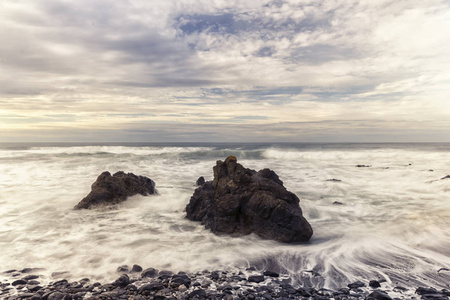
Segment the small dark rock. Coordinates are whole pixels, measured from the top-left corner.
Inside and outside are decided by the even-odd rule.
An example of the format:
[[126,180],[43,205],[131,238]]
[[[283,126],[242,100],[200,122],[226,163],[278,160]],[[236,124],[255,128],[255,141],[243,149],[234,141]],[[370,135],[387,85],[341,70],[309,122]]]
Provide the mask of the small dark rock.
[[333,179],[328,179],[325,181],[332,182],[341,182],[342,180],[331,178]]
[[179,287],[180,285],[184,285],[188,288],[189,288],[191,284],[191,280],[187,275],[181,274],[176,274],[178,275],[173,275],[171,281],[170,285],[173,287]]
[[131,270],[132,273],[142,272],[143,270],[143,268],[141,266],[134,264]]
[[11,270],[4,271],[5,274],[8,274],[13,273],[18,271],[14,269],[13,269]]
[[371,165],[363,165],[360,164],[356,165],[356,167],[361,168],[367,167],[371,167]]
[[263,275],[252,275],[254,276],[249,276],[248,278],[248,282],[252,282],[259,283],[264,281],[265,279]]
[[51,293],[48,297],[47,300],[61,300],[65,299],[65,294],[64,294],[60,292],[55,292]]
[[443,177],[442,176],[441,180],[448,179],[450,179],[450,175],[447,175]]
[[215,271],[210,274],[210,278],[213,280],[218,280],[220,277],[219,273],[216,271]]
[[381,287],[381,285],[378,281],[374,280],[372,280],[369,282],[369,286],[373,288],[377,288]]
[[158,276],[159,271],[157,269],[151,268],[147,268],[149,269],[145,269],[141,274],[141,277],[149,277],[153,278]]
[[20,271],[22,273],[29,273],[33,271],[33,269],[31,268],[25,268]]
[[264,271],[263,274],[264,276],[275,277],[279,277],[279,274],[275,272],[268,270]]
[[127,265],[121,265],[123,266],[119,266],[116,271],[116,272],[121,273],[128,273],[129,271],[129,266]]
[[205,182],[205,178],[202,176],[198,178],[196,182],[197,187],[198,186],[202,186]]
[[36,292],[41,289],[42,289],[42,286],[36,285],[28,285],[27,288],[30,292]]
[[155,283],[150,283],[143,286],[138,289],[138,293],[141,293],[145,291],[158,291],[164,289],[164,287],[161,283],[157,282],[153,282]]
[[334,204],[332,205],[344,205],[342,202],[336,201],[332,203]]
[[113,284],[120,287],[126,287],[129,283],[130,285],[130,280],[127,274],[124,274],[120,276]]
[[363,282],[359,281],[349,284],[348,285],[349,288],[352,289],[356,289],[361,287],[365,287],[366,286]]
[[22,279],[18,279],[20,280],[13,281],[12,284],[14,286],[18,285],[22,285],[27,284],[27,281]]
[[24,277],[23,278],[23,279],[28,281],[31,280],[39,278],[39,276],[37,275],[28,275]]
[[188,294],[188,297],[192,299],[192,298],[196,297],[202,299],[200,298],[205,298],[206,296],[207,295],[205,290],[201,289],[196,289],[198,290],[195,290]]
[[428,288],[420,287],[416,289],[416,293],[420,295],[424,295],[437,294],[438,292],[437,290],[433,288]]
[[386,293],[385,292],[376,290],[377,291],[374,291],[365,298],[367,300],[392,300],[392,298]]

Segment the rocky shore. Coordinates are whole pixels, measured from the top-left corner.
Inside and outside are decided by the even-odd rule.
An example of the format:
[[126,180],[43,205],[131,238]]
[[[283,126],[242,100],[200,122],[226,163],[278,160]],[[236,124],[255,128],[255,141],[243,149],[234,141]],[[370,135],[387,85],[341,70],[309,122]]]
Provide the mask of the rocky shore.
[[[293,286],[290,277],[268,270],[258,270],[251,268],[236,272],[218,271],[206,271],[195,273],[188,273],[180,272],[175,274],[170,271],[151,268],[143,270],[138,264],[132,267],[122,266],[117,269],[118,277],[115,281],[108,283],[93,282],[88,278],[72,281],[61,279],[45,284],[40,283],[45,280],[39,273],[42,269],[9,270],[2,273],[6,279],[0,283],[0,298],[7,300],[27,299],[34,300],[74,300],[89,299],[136,300],[153,299],[157,300],[170,299],[248,299],[252,300],[257,299],[267,300],[278,299],[356,299],[379,300],[399,299],[448,300],[450,295],[450,291],[424,287],[414,288],[395,287],[390,289],[384,282],[373,280],[367,282],[359,281],[350,283],[346,286],[335,290],[323,289],[316,289],[311,287]],[[59,277],[65,274],[52,274]]]

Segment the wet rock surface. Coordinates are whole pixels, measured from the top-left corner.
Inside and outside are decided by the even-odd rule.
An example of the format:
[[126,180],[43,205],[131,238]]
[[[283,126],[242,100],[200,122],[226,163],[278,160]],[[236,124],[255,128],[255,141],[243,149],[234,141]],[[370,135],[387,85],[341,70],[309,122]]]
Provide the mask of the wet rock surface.
[[129,197],[139,194],[145,196],[157,193],[155,187],[154,181],[147,177],[134,175],[133,173],[126,173],[120,171],[111,176],[109,172],[106,171],[99,175],[96,181],[91,185],[91,192],[74,207],[76,209],[88,209],[100,206],[117,204],[123,202]]
[[[97,282],[93,282],[87,278],[70,282],[65,279],[51,282],[44,286],[26,284],[14,286],[8,281],[0,283],[0,298],[8,300],[28,299],[37,300],[74,300],[89,299],[93,300],[108,299],[115,300],[124,299],[133,300],[156,299],[260,299],[264,300],[279,299],[355,299],[378,300],[403,299],[428,299],[449,300],[450,291],[421,287],[414,289],[404,288],[401,292],[395,289],[370,287],[370,282],[360,281],[350,283],[344,288],[333,290],[322,288],[318,289],[300,284],[293,285],[291,278],[287,275],[281,274],[268,270],[246,270],[231,272],[217,270],[194,273],[181,272],[174,274],[170,271],[148,268],[140,274],[135,272],[123,273],[113,282],[104,284]],[[24,277],[25,273],[19,273]],[[147,276],[150,272],[152,276]]]
[[298,197],[294,194],[286,190],[278,176],[274,171],[267,169],[256,171],[243,167],[234,156],[230,156],[223,162],[218,160],[214,169],[214,181],[207,181],[200,187],[196,189],[186,208],[187,218],[194,221],[199,221],[216,234],[243,235],[254,233],[265,239],[271,239],[282,242],[306,242],[311,238],[313,231],[310,225],[303,216]]

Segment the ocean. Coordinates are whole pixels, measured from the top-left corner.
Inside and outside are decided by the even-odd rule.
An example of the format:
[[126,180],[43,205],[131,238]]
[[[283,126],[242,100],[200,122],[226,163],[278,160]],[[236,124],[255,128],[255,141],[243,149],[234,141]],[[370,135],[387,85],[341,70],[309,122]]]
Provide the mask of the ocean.
[[[137,264],[145,268],[151,267],[163,270],[194,272],[205,270],[243,270],[247,268],[268,269],[290,276],[296,283],[308,286],[334,288],[356,281],[384,280],[391,286],[450,288],[450,178],[443,178],[450,173],[450,143],[420,144],[213,144],[203,143],[163,144],[157,143],[123,144],[0,144],[0,280],[8,269],[38,268],[43,277],[52,280],[52,273],[62,272],[66,278],[76,280],[87,277],[104,283],[116,279],[118,266]],[[217,160],[222,160],[233,154],[244,167],[255,169],[269,168],[277,173],[287,189],[298,196],[303,213],[314,229],[314,235],[308,243],[291,245],[261,239],[255,235],[238,237],[216,236],[200,224],[186,219],[184,209],[194,191],[197,178],[203,175],[207,181],[213,178],[212,169]],[[102,171],[123,171],[145,176],[155,181],[159,196],[133,196],[117,207],[92,210],[73,210],[73,206],[89,193],[91,185]]]

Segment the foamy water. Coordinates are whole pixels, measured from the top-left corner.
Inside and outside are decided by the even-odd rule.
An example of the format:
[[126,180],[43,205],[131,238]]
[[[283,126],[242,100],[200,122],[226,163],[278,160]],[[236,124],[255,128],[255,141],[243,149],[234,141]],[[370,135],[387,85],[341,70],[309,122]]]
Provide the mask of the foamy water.
[[[88,277],[102,281],[115,280],[117,267],[124,264],[178,271],[193,271],[241,268],[255,266],[288,274],[307,285],[334,288],[358,280],[386,279],[389,285],[449,287],[450,272],[442,269],[450,266],[450,179],[439,180],[450,173],[450,144],[409,145],[196,145],[150,145],[75,145],[0,145],[0,271],[27,267],[45,268],[39,272],[51,279],[51,272],[67,272],[66,277],[77,279]],[[270,168],[275,171],[288,189],[299,196],[304,214],[314,229],[314,236],[308,244],[287,245],[261,239],[253,235],[237,238],[214,235],[197,223],[185,219],[184,209],[195,188],[194,183],[199,176],[212,180],[212,168],[218,159],[223,160],[229,155],[235,155],[244,166],[253,169]],[[155,181],[159,196],[134,196],[116,209],[88,210],[76,211],[72,209],[89,191],[97,176],[106,169],[112,173],[120,170],[146,176]],[[371,167],[356,168],[358,164]]]

